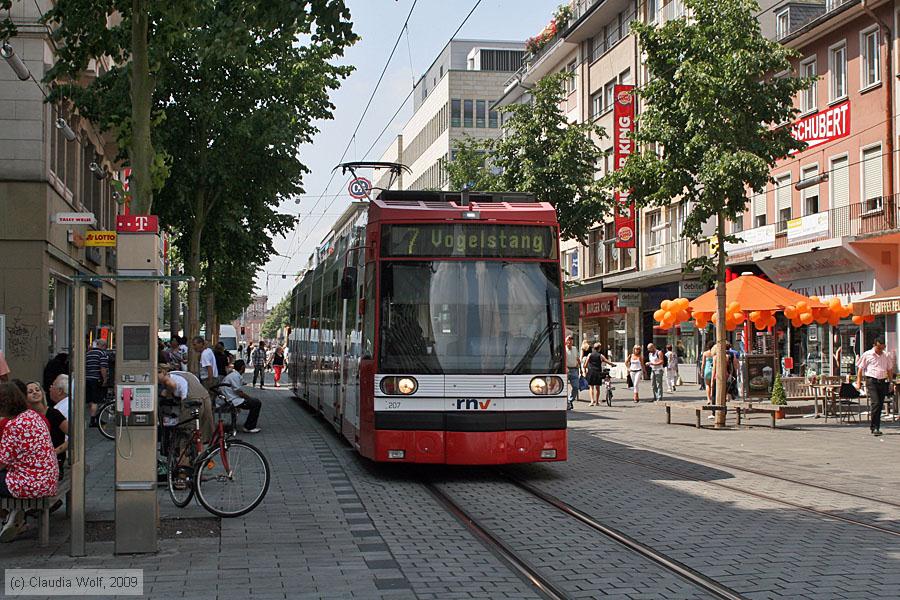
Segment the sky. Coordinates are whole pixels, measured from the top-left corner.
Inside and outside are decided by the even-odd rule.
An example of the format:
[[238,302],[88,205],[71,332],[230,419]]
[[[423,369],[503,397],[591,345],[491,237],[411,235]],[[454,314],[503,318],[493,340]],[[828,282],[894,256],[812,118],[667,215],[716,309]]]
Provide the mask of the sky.
[[[299,148],[299,159],[312,170],[304,179],[305,196],[281,203],[280,211],[301,216],[295,231],[274,240],[277,254],[256,274],[257,293],[268,295],[270,308],[288,294],[294,285],[293,275],[302,267],[351,200],[347,191],[348,177],[336,175],[326,189],[333,168],[338,164],[396,40],[414,0],[345,0],[351,12],[355,31],[362,39],[347,51],[340,62],[357,68],[330,97],[334,105],[333,120],[317,123],[320,130],[312,143]],[[409,22],[408,33],[404,33],[377,92],[344,161],[361,160],[417,80],[431,64],[477,0],[418,0]],[[468,39],[524,40],[538,33],[550,19],[560,0],[482,0],[457,37]],[[375,146],[367,160],[377,160],[413,113],[410,100]]]

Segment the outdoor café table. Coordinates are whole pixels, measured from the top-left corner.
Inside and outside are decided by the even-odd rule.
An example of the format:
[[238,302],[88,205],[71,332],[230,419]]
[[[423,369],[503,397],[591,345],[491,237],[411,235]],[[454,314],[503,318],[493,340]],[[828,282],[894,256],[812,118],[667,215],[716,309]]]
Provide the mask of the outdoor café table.
[[833,390],[834,394],[838,393],[841,385],[827,384],[820,384],[813,384],[810,386],[814,391],[814,418],[819,418],[818,402],[819,402],[820,397],[822,401],[823,415],[827,416],[829,407],[828,406],[829,390]]

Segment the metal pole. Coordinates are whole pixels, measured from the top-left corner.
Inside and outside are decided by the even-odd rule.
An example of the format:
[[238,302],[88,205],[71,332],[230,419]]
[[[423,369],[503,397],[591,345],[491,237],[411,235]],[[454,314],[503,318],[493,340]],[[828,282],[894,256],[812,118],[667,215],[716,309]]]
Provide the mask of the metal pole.
[[73,378],[70,383],[69,420],[69,451],[71,459],[71,484],[70,555],[74,557],[85,556],[85,432],[85,410],[84,357],[86,290],[81,282],[76,281],[73,286],[74,301],[71,319],[73,326],[73,338],[70,342],[71,350],[71,370]]

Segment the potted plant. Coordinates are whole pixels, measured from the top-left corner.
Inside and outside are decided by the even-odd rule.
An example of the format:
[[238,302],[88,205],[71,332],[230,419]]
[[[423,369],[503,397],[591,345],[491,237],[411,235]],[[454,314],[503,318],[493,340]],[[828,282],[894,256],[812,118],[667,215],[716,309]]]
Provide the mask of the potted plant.
[[[780,374],[776,374],[775,377],[771,397],[771,403],[776,406],[782,407],[787,405],[786,395]],[[783,408],[779,408],[775,414],[776,419],[784,419],[784,412]]]

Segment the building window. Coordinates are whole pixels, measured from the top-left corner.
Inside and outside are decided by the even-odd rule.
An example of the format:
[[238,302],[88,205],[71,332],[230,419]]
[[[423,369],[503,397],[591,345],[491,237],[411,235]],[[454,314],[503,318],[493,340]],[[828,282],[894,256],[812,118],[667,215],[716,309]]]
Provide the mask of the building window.
[[614,90],[616,83],[615,79],[605,84],[603,92],[604,96],[604,106],[603,108],[604,112],[612,109],[614,102]]
[[[802,190],[803,206],[803,215],[811,215],[819,212],[819,184],[811,186]],[[802,169],[801,177],[801,181],[809,180],[818,176],[818,164]]]
[[461,109],[462,103],[460,99],[451,99],[451,116],[450,123],[451,127],[461,127]]
[[422,85],[422,90],[421,99],[424,100],[426,99],[428,93],[427,86],[427,81],[423,78]]
[[787,221],[792,218],[791,203],[792,205],[791,176],[789,173],[775,179],[775,191],[777,218],[777,232],[784,232],[787,228]]
[[593,94],[590,99],[591,115],[592,117],[596,117],[603,112],[603,92],[601,91]]
[[752,216],[753,214],[752,223],[752,227],[761,227],[766,225],[766,217],[767,213],[766,206],[766,196],[764,192],[759,194],[754,194],[751,200]]
[[588,250],[590,265],[588,271],[588,276],[592,277],[604,274],[603,263],[604,252],[603,254],[604,241],[603,230],[599,228],[589,231]]
[[[801,92],[801,111],[805,113],[817,110],[817,86],[816,81],[813,81],[810,86]],[[814,57],[801,63],[800,68],[800,73],[801,77],[816,77],[816,60]]]
[[524,51],[518,50],[488,49],[481,49],[480,54],[480,70],[487,71],[516,72],[522,65]]
[[486,100],[476,100],[476,115],[475,119],[476,127],[480,128],[484,128],[486,125]]
[[[848,156],[845,155],[840,157],[832,158],[830,162],[830,208],[835,209],[849,206],[849,181]],[[849,217],[849,215],[844,216]]]
[[658,4],[658,0],[646,0],[647,19],[647,23],[657,23]]
[[565,261],[564,266],[566,273],[566,280],[575,280],[579,278],[579,252],[577,248],[565,253]]
[[743,214],[739,214],[736,218],[732,223],[732,227],[731,229],[732,233],[741,233],[744,229],[743,224],[744,226],[743,219]]
[[843,42],[841,45],[830,49],[829,56],[830,80],[830,100],[835,100],[843,98],[847,95],[847,75],[846,52],[846,46]]
[[790,22],[789,9],[785,9],[776,14],[776,39],[780,39],[786,36],[790,31]]
[[609,49],[619,41],[620,37],[620,30],[618,20],[618,18],[605,25],[605,43],[606,49]]
[[490,107],[497,101],[489,101],[488,124],[489,128],[499,128],[499,117],[498,112],[494,109]]
[[473,108],[474,100],[463,100],[463,127],[469,128],[473,127]]
[[630,69],[626,69],[620,73],[619,78],[619,83],[623,85],[630,85],[632,82],[631,73]]
[[635,14],[632,10],[628,9],[622,13],[620,17],[621,21],[621,37],[624,37],[630,34],[630,27],[632,22],[635,18]]
[[882,206],[882,160],[881,145],[873,146],[862,151],[862,182],[864,210],[866,212],[880,210]]
[[880,83],[880,54],[878,28],[861,33],[861,65],[862,69],[861,80],[861,88],[865,88]]
[[442,78],[444,74],[444,67],[442,64],[439,68],[440,78]]
[[646,213],[647,237],[648,243],[648,251],[657,251],[663,243],[663,234],[664,228],[662,224],[662,213],[660,209],[652,212]]
[[565,70],[568,75],[566,81],[566,92],[570,94],[575,92],[577,88],[577,80],[576,76],[577,62],[573,61],[567,65]]

